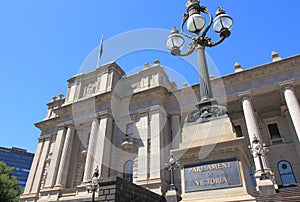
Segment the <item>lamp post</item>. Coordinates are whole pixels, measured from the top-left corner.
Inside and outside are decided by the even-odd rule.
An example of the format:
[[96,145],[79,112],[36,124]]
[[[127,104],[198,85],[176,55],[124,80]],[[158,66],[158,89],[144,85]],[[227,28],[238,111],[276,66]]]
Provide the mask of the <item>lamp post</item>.
[[174,183],[174,170],[178,169],[180,165],[178,161],[171,155],[170,155],[168,160],[169,161],[165,163],[166,169],[167,170],[169,171],[170,175],[170,185],[168,190],[177,190],[177,189]]
[[262,156],[266,155],[268,153],[269,149],[264,143],[262,145],[260,142],[257,138],[255,135],[251,146],[249,146],[250,148],[251,153],[255,156],[253,157],[258,157],[259,159],[260,166],[261,170],[261,173],[260,180],[270,179],[269,178],[265,172],[264,165],[263,166]]
[[120,148],[125,151],[127,150],[131,150],[135,148],[136,145],[135,140],[135,139],[131,137],[127,134],[125,134],[125,136],[122,143],[121,142]]
[[99,186],[99,172],[98,165],[95,170],[92,178],[91,181],[86,184],[86,189],[88,193],[92,192],[92,202],[96,201],[95,200],[95,192],[98,190]]
[[[197,103],[199,109],[196,120],[198,120],[203,113],[207,114],[207,112],[210,113],[210,116],[215,117],[215,114],[211,114],[212,110],[210,106],[216,104],[216,100],[212,96],[212,92],[210,84],[207,63],[205,53],[205,47],[212,47],[217,45],[224,41],[228,37],[230,36],[230,31],[233,25],[233,21],[231,17],[225,13],[224,9],[218,7],[215,18],[213,18],[212,14],[207,10],[206,6],[200,6],[200,0],[188,0],[186,4],[187,13],[184,13],[180,29],[180,34],[176,27],[173,28],[170,35],[168,37],[166,43],[167,48],[170,50],[172,55],[179,56],[187,56],[196,51],[198,63],[198,69],[200,77],[200,96],[199,103]],[[214,30],[219,35],[219,39],[216,42],[212,41],[211,37],[206,36],[212,25]],[[183,36],[191,40],[188,46],[188,50],[184,53],[181,52],[181,50],[184,45],[185,41]],[[205,18],[200,14],[204,14],[208,15],[209,21],[207,25]],[[184,30],[184,25],[187,24],[187,29],[192,35],[187,34]],[[221,111],[224,111],[223,107],[221,107]],[[189,122],[195,122],[194,118],[193,120]],[[202,119],[200,122],[204,121]],[[192,115],[195,116],[195,113]]]

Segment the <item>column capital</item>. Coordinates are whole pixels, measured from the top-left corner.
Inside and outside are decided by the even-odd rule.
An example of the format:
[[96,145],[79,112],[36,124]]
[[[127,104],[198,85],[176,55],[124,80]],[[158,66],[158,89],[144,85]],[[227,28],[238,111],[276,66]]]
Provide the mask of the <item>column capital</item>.
[[66,126],[66,127],[71,129],[75,129],[75,125],[73,124],[69,124],[67,125]]
[[68,128],[72,128],[70,127],[75,128],[75,126],[73,120],[69,121],[68,121],[57,124],[57,128],[59,129]]
[[168,114],[173,117],[174,116],[179,116],[180,117],[181,116],[180,112],[172,112]]
[[100,120],[104,118],[108,118],[108,117],[112,119],[113,119],[113,117],[110,110],[108,109],[103,111],[102,111],[98,113],[97,114],[98,119]]
[[157,112],[160,112],[164,115],[168,114],[167,113],[165,109],[161,106],[160,105],[156,105],[154,106],[149,108],[149,113],[150,115]]
[[244,99],[251,100],[252,96],[253,96],[252,91],[245,91],[241,92],[237,93],[237,94],[239,98],[239,99],[243,101]]
[[43,135],[38,138],[39,141],[44,141],[49,140],[55,135],[51,134],[46,134],[48,135]]
[[66,129],[65,125],[60,123],[56,125],[58,126],[57,127],[58,131]]
[[89,118],[93,120],[98,120],[99,121],[100,119],[100,115],[98,114],[94,114],[89,117]]
[[289,80],[278,82],[278,85],[280,89],[284,90],[288,89],[292,89],[293,91],[294,83],[294,79],[290,79],[292,80]]

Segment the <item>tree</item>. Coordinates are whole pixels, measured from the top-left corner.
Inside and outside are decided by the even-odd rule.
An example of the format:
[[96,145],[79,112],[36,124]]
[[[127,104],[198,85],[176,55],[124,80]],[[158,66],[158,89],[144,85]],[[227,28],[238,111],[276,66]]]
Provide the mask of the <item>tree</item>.
[[19,182],[12,174],[12,172],[13,168],[7,166],[4,162],[0,162],[0,202],[15,202],[19,201],[19,197],[21,193],[21,190],[18,188]]

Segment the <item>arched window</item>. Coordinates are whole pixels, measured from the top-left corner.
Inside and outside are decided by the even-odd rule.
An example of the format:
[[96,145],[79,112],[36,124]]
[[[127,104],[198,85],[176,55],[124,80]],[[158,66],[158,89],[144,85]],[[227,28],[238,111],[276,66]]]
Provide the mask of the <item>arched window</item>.
[[297,184],[296,183],[296,182],[291,165],[289,162],[285,161],[280,161],[277,166],[278,168],[279,173],[281,178],[282,184],[283,185]]
[[124,165],[123,175],[123,179],[124,179],[130,182],[133,182],[133,162],[134,161],[131,160],[127,161]]

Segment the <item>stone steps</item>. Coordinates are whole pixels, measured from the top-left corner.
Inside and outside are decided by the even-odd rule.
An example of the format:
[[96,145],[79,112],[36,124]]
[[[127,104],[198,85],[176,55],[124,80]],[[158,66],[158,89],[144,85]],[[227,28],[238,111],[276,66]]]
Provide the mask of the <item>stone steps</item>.
[[278,193],[273,194],[269,195],[261,195],[257,194],[253,195],[257,200],[258,201],[281,201],[283,202],[288,201],[286,202],[295,201],[300,201],[300,186],[289,186],[291,187],[286,187],[280,188]]
[[[255,192],[252,196],[256,199],[257,202],[300,202],[300,185],[295,185],[291,186],[285,187],[280,188],[278,192],[274,194],[272,194],[260,195],[259,192]],[[252,200],[238,200],[242,202],[250,201],[254,201]]]

